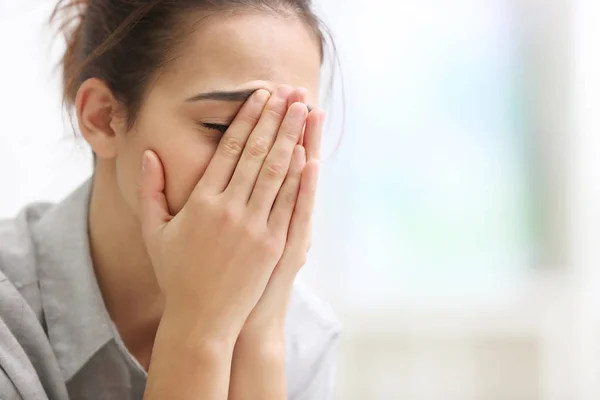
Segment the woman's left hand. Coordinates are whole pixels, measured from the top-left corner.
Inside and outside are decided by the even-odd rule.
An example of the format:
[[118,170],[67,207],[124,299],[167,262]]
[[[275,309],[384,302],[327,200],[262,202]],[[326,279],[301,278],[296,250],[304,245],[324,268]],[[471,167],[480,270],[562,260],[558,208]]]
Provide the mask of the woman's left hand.
[[[300,139],[305,150],[305,161],[304,165],[291,166],[289,178],[281,189],[278,201],[285,202],[289,211],[291,220],[288,236],[284,252],[271,277],[266,290],[259,302],[250,315],[240,335],[252,335],[256,333],[263,337],[267,330],[273,330],[275,334],[282,333],[283,327],[293,283],[297,274],[306,261],[306,257],[311,245],[312,225],[312,217],[315,201],[320,159],[320,152],[323,122],[325,116],[323,110],[315,109],[308,115],[304,137]],[[296,91],[290,96],[289,105],[295,102],[306,102],[306,91],[301,89]]]
[[[308,114],[304,136],[300,141],[304,150],[302,159],[298,164],[290,166],[290,170],[274,206],[279,202],[285,206],[280,207],[288,213],[291,220],[284,252],[269,280],[266,290],[246,321],[235,345],[229,400],[236,400],[260,398],[265,399],[286,399],[285,374],[285,341],[284,328],[287,311],[294,282],[297,274],[304,264],[311,244],[312,220],[319,171],[321,140],[325,113],[321,110],[315,109]],[[251,380],[256,385],[257,381],[264,381],[260,393],[243,393],[235,388],[250,387],[241,381]],[[295,102],[306,102],[306,90],[298,89],[290,96],[289,105]]]

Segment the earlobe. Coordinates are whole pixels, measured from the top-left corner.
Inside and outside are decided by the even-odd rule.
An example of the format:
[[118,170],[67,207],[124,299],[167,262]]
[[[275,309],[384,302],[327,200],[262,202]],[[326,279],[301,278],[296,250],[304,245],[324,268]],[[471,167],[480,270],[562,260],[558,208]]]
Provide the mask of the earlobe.
[[120,118],[118,113],[120,105],[113,96],[112,92],[105,83],[96,78],[90,78],[83,83],[78,90],[75,102],[79,127],[83,136],[91,147],[98,158],[115,158],[117,155],[117,140],[118,130],[121,125],[116,119]]

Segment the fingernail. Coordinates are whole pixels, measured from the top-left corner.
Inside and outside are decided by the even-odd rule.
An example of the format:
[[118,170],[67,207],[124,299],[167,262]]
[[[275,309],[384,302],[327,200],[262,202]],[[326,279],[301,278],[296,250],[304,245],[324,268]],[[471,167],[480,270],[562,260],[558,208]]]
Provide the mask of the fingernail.
[[291,113],[292,117],[300,119],[301,118],[306,118],[306,116],[308,112],[306,105],[305,105],[301,103],[295,103],[292,107]]
[[258,89],[260,90],[255,91],[252,97],[252,101],[253,101],[259,104],[263,104],[266,103],[270,96],[270,93],[267,91],[262,89]]

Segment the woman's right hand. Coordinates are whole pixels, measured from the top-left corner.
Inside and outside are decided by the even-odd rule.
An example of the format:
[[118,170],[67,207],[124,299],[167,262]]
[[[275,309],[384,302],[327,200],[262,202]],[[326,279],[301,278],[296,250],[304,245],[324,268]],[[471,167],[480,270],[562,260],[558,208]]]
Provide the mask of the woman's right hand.
[[298,102],[288,108],[288,99],[294,90],[287,86],[281,86],[272,95],[267,91],[258,89],[244,105],[222,139],[212,160],[181,211],[175,216],[170,216],[164,193],[164,174],[158,156],[150,150],[145,153],[139,191],[143,235],[159,286],[165,298],[165,313],[177,314],[178,318],[195,320],[200,323],[203,335],[229,339],[235,341],[246,319],[261,297],[272,273],[282,255],[286,243],[290,211],[281,207],[295,207],[289,201],[274,202],[278,196],[295,197],[295,193],[279,193],[293,158],[304,155],[298,143],[308,114],[307,106]]

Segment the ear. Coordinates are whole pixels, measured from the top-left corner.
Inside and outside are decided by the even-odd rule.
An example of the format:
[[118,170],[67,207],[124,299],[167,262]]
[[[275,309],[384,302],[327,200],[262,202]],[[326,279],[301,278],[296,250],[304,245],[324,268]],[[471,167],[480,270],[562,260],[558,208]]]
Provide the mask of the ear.
[[125,113],[122,105],[116,100],[108,86],[102,81],[96,78],[90,78],[81,85],[76,96],[75,103],[80,131],[98,158],[110,159],[117,157],[117,136],[126,133]]

